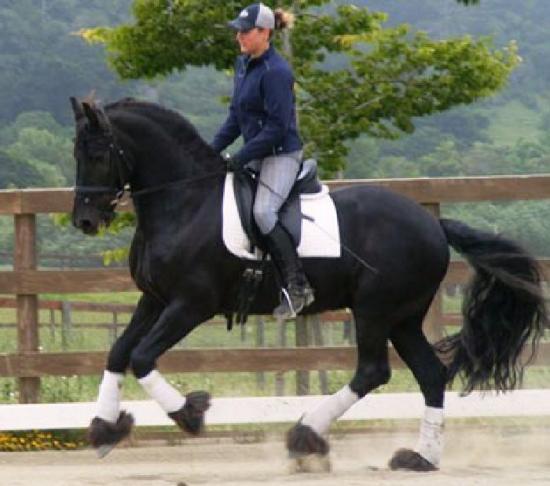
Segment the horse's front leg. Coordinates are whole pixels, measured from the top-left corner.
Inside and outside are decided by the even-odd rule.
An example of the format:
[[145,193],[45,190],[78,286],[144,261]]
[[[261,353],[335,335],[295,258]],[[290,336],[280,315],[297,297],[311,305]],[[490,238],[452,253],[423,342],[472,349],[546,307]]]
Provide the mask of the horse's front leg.
[[121,390],[124,374],[129,365],[131,352],[141,337],[147,333],[158,318],[163,307],[158,301],[148,295],[144,294],[139,301],[136,309],[129,324],[123,333],[112,346],[108,356],[107,364],[99,390],[96,415],[92,420],[88,430],[88,438],[91,445],[97,449],[100,457],[105,456],[113,447],[130,433],[133,423],[133,417],[120,409]]
[[197,436],[202,430],[204,423],[204,414],[210,405],[210,396],[207,392],[201,391],[192,392],[184,396],[164,379],[162,375],[155,369],[157,359],[201,323],[212,317],[212,312],[199,310],[186,306],[182,301],[175,301],[167,306],[150,332],[142,339],[137,347],[131,352],[131,366],[135,376],[151,398],[155,400],[168,415],[182,430]]

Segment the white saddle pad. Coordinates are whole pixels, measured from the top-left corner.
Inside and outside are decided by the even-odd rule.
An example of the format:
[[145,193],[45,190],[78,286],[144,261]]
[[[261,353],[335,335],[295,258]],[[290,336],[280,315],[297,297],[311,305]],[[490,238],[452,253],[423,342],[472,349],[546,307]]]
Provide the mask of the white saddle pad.
[[[327,186],[323,185],[321,193],[313,194],[306,194],[301,196],[301,211],[307,218],[302,218],[301,239],[297,254],[302,257],[318,257],[337,258],[341,256],[340,237],[336,208]],[[253,260],[259,259],[262,255],[260,250],[256,249],[251,253],[250,242],[243,228],[239,215],[233,187],[233,173],[228,173],[225,181],[222,211],[223,241],[228,250],[233,254],[241,258]]]

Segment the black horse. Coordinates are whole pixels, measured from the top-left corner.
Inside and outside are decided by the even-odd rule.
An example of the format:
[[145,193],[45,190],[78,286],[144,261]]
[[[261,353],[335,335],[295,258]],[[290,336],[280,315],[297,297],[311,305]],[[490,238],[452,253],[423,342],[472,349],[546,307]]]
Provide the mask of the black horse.
[[[430,470],[439,466],[445,386],[457,375],[463,376],[466,391],[493,388],[504,392],[518,386],[525,363],[521,356],[524,345],[531,341],[534,350],[545,326],[545,311],[541,288],[541,275],[535,261],[517,244],[501,236],[479,231],[453,220],[437,219],[410,199],[378,187],[361,186],[333,191],[344,252],[337,258],[305,258],[303,263],[317,299],[305,312],[316,313],[330,309],[351,308],[355,321],[358,351],[357,369],[350,383],[301,419],[288,433],[287,444],[291,456],[326,455],[329,447],[323,436],[332,422],[363,396],[390,380],[388,349],[389,341],[412,371],[425,399],[426,410],[417,449],[397,451],[390,463],[392,468]],[[219,314],[231,314],[235,309],[235,299],[245,262],[229,253],[222,240],[222,202],[226,172],[224,160],[203,141],[191,124],[175,112],[152,103],[124,99],[101,108],[91,100],[71,99],[76,121],[75,157],[77,161],[77,182],[72,223],[86,234],[95,234],[100,225],[109,225],[124,187],[130,188],[138,221],[129,259],[132,278],[143,293],[131,322],[110,351],[100,394],[99,411],[88,431],[93,446],[107,450],[130,432],[132,417],[118,410],[120,377],[129,368],[181,429],[198,434],[210,399],[205,392],[192,392],[183,398],[155,372],[156,359],[200,324]],[[449,265],[449,244],[469,260],[476,272],[464,304],[464,326],[461,332],[440,342],[436,348],[447,355],[446,367],[422,332],[422,322]],[[268,269],[250,311],[256,314],[269,314],[278,303],[279,293],[274,271]]]

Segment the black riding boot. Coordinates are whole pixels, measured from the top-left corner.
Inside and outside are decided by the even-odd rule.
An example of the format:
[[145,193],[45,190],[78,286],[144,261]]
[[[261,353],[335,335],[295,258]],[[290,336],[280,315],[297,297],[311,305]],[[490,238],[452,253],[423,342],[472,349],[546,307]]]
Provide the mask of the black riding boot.
[[265,235],[265,239],[268,251],[275,265],[281,274],[286,288],[282,289],[283,298],[280,305],[274,309],[273,315],[277,318],[288,319],[293,318],[305,307],[311,304],[314,300],[314,293],[304,273],[303,268],[296,251],[293,240],[286,230],[277,222],[274,228],[269,234]]

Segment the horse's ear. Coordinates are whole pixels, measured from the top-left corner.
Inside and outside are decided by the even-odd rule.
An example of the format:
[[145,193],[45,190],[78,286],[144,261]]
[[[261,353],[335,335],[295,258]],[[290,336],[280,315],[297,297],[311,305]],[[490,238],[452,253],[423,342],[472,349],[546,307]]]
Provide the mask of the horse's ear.
[[85,116],[85,114],[82,105],[79,100],[75,97],[70,97],[70,100],[73,111],[75,117],[75,121],[77,122]]
[[87,102],[83,102],[82,105],[85,115],[89,121],[90,125],[90,129],[93,131],[101,131],[103,132],[110,131],[110,124],[108,119],[103,110],[100,108]]

